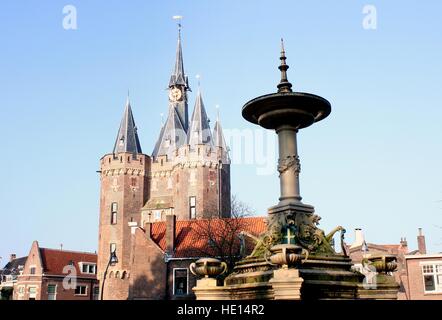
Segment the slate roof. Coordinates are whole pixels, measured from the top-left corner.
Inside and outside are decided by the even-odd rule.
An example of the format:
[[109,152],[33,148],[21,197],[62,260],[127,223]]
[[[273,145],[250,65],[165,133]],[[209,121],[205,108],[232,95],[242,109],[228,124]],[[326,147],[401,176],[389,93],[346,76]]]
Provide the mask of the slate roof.
[[188,134],[188,143],[191,149],[195,149],[195,145],[202,144],[213,146],[212,136],[209,123],[209,119],[206,112],[203,101],[201,91],[198,92],[195,105],[193,114],[191,120],[190,126]]
[[134,154],[142,153],[142,151],[133,114],[128,96],[123,116],[114,146],[113,151],[114,154],[125,152],[128,152]]
[[188,83],[188,79],[184,72],[184,67],[182,50],[181,39],[181,32],[179,32],[177,47],[176,52],[175,66],[169,82],[169,87],[178,86],[183,86],[187,88],[189,88]]
[[183,145],[187,142],[187,135],[180,118],[175,108],[173,106],[169,108],[169,112],[168,117],[160,133],[160,136],[158,140],[152,156],[155,157],[163,155],[167,155],[171,159],[176,149]]
[[27,259],[27,255],[26,257],[23,257],[15,259],[7,263],[1,271],[2,274],[5,275],[9,275],[9,274],[17,272],[20,266],[24,267],[25,264]]
[[227,151],[227,146],[223,132],[220,120],[218,118],[217,120],[214,127],[213,134],[213,142],[215,147],[220,147]]

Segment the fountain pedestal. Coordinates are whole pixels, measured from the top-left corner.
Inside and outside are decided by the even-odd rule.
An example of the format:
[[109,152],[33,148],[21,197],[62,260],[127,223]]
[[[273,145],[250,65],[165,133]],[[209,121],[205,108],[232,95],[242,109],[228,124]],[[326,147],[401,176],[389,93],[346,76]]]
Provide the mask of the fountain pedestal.
[[[280,183],[280,194],[279,203],[268,210],[268,229],[257,239],[255,248],[250,255],[237,263],[233,271],[224,281],[224,285],[208,287],[197,286],[193,289],[198,299],[210,297],[217,299],[297,299],[356,299],[360,298],[387,299],[394,299],[395,285],[389,282],[381,289],[367,292],[363,285],[364,275],[353,270],[351,260],[346,254],[343,242],[345,229],[339,226],[327,234],[317,226],[321,217],[315,214],[313,206],[303,204],[301,200],[299,177],[301,169],[297,145],[297,135],[298,131],[326,118],[331,113],[331,105],[326,99],[312,94],[292,91],[292,85],[287,78],[287,71],[289,67],[286,63],[285,51],[283,45],[280,60],[281,81],[278,85],[278,92],[258,97],[246,103],[242,110],[243,117],[248,121],[267,129],[275,130],[278,136],[279,155],[278,168]],[[302,249],[303,262],[291,268],[286,268],[271,262],[273,249],[285,246],[294,245]],[[336,253],[332,240],[335,233],[341,231],[341,241],[342,253]]]

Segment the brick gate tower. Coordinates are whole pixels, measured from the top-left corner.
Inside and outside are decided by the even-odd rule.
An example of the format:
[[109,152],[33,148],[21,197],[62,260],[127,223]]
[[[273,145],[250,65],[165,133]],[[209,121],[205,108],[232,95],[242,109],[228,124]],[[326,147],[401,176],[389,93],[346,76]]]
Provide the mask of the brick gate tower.
[[[143,227],[146,223],[165,221],[167,216],[174,215],[177,220],[189,220],[205,218],[222,218],[231,216],[230,173],[230,160],[219,117],[212,132],[200,89],[198,91],[192,116],[188,117],[188,94],[191,90],[184,69],[181,39],[181,32],[179,32],[174,68],[168,84],[169,107],[167,120],[163,125],[151,157],[143,154],[141,148],[130,103],[128,98],[124,113],[112,153],[105,155],[100,161],[101,190],[98,259],[98,277],[103,298],[119,300],[128,298],[131,272],[132,231],[138,227]],[[111,252],[115,252],[117,262],[110,264]]]
[[[123,116],[114,147],[113,152],[104,156],[100,161],[101,188],[100,201],[99,239],[98,258],[98,278],[100,282],[100,288],[103,284],[103,278],[107,267],[108,269],[103,288],[103,298],[116,300],[127,299],[129,285],[130,267],[130,251],[131,231],[128,223],[140,223],[140,211],[148,197],[148,177],[150,160],[149,156],[143,154],[141,148],[130,103],[128,98]],[[108,266],[112,252],[114,252],[117,260]]]

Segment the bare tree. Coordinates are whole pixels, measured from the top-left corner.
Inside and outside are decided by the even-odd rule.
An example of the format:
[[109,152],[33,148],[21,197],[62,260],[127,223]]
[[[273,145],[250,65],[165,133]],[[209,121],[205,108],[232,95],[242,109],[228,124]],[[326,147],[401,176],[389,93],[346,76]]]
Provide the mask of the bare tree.
[[225,262],[231,271],[237,262],[242,258],[241,249],[242,244],[240,236],[241,232],[250,228],[249,223],[245,218],[251,215],[252,211],[251,207],[237,198],[234,194],[231,200],[231,218],[214,218],[208,213],[209,218],[196,221],[195,231],[199,239],[201,239],[208,245],[198,249],[200,256],[207,257],[213,257]]

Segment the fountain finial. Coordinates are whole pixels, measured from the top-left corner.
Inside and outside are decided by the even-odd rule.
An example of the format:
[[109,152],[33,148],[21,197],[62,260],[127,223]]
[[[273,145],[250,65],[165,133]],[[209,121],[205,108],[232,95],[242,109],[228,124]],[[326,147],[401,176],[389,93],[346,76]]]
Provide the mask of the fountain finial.
[[282,64],[278,67],[281,72],[281,80],[277,87],[278,89],[278,93],[291,92],[292,92],[292,84],[288,81],[287,76],[287,71],[289,67],[286,63],[286,57],[285,53],[284,42],[282,38],[281,39],[281,55],[280,59]]

